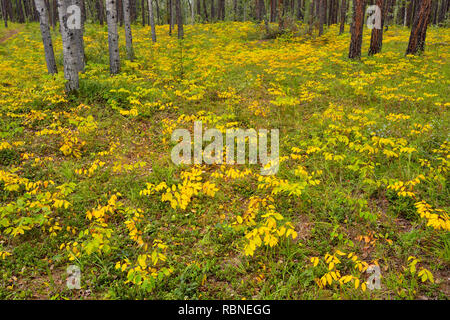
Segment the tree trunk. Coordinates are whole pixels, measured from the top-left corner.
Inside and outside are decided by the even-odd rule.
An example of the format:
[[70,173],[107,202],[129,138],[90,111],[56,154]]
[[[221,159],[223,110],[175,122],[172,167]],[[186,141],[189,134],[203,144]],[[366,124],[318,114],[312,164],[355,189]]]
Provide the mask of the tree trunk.
[[2,14],[4,21],[5,28],[8,28],[8,17],[6,4],[6,0],[2,0]]
[[384,0],[376,0],[376,5],[380,8],[381,12],[381,28],[377,30],[376,25],[372,30],[371,39],[369,51],[369,56],[376,54],[380,52],[381,52],[383,35],[384,19],[385,9],[384,4]]
[[444,22],[446,17],[447,12],[449,8],[449,0],[442,0],[439,12],[438,23],[440,24]]
[[160,18],[160,10],[158,0],[153,0],[155,1],[156,13],[156,24],[160,24],[161,19]]
[[155,42],[156,42],[156,33],[154,17],[152,0],[148,0],[149,14],[150,23],[151,29],[151,33],[152,41]]
[[[211,12],[210,14],[211,18],[211,22],[213,22],[215,18],[215,13],[214,0],[211,0]],[[176,1],[178,0],[174,0]]]
[[106,17],[108,28],[108,38],[109,50],[110,70],[111,74],[116,74],[120,72],[120,60],[118,42],[119,35],[118,37],[117,22],[117,13],[116,0],[106,0]]
[[117,20],[120,24],[120,27],[124,26],[123,25],[123,7],[122,0],[116,0],[117,14]]
[[146,13],[145,6],[145,0],[141,0],[141,6],[142,22],[142,26],[145,26],[146,22],[146,18],[145,11]]
[[70,0],[58,0],[58,7],[60,26],[62,38],[63,48],[64,72],[64,76],[67,81],[65,85],[65,89],[68,93],[79,89],[79,81],[77,65],[77,56],[78,51],[76,47],[77,43],[75,36],[71,29],[70,30],[67,23],[68,17],[67,9],[70,4]]
[[49,74],[53,74],[57,73],[56,61],[55,60],[52,42],[50,30],[49,25],[49,18],[47,8],[45,4],[44,0],[35,0],[36,10],[38,11],[40,18],[40,26],[44,48],[46,62],[47,68]]
[[18,22],[20,23],[24,23],[25,21],[23,10],[22,4],[21,0],[16,0],[16,8],[18,16]]
[[132,42],[131,20],[131,15],[130,0],[123,0],[124,23],[125,28],[126,46],[127,54],[127,58],[132,61],[134,60],[134,52]]
[[318,0],[320,1],[319,8],[319,35],[320,37],[323,33],[323,27],[325,23],[326,13],[326,5],[325,0]]
[[348,2],[345,0],[343,0],[341,7],[340,18],[341,19],[340,24],[340,29],[339,33],[340,35],[344,33],[345,27],[346,16],[348,8]]
[[431,10],[431,0],[422,0],[420,8],[415,18],[413,23],[409,40],[408,48],[407,49],[406,54],[415,54],[423,52],[425,47],[425,40],[426,36],[427,28],[429,22]]
[[183,39],[184,36],[183,23],[181,8],[181,0],[175,0],[175,4],[176,14],[178,29],[178,39]]
[[77,56],[76,54],[77,60],[77,67],[79,72],[84,72],[85,66],[84,40],[83,36],[84,30],[84,22],[82,17],[83,5],[83,0],[71,0],[73,5],[75,5],[79,8],[80,12],[80,17],[79,15],[80,21],[80,28],[72,30],[74,34],[77,43],[76,47],[78,51]]
[[203,8],[206,22],[207,21],[209,21],[208,15],[207,4],[206,5],[206,0],[203,0]]
[[363,30],[364,18],[364,14],[365,0],[353,0],[353,19],[351,31],[351,39],[349,51],[349,59],[360,59],[361,55],[361,50]]
[[103,26],[105,18],[104,20],[104,7],[103,0],[98,0],[98,7],[99,11],[98,13],[98,17],[100,24],[101,25]]
[[173,9],[172,0],[168,0],[167,2],[168,10],[168,16],[169,32],[169,36],[173,35],[172,34],[173,24],[172,25],[173,18],[172,20],[173,13]]

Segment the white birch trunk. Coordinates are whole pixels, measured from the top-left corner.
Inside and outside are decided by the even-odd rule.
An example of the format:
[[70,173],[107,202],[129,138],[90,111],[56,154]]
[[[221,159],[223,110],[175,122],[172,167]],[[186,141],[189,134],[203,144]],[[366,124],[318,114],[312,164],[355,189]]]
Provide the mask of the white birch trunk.
[[80,0],[71,0],[72,4],[77,6],[80,10],[80,17],[79,15],[80,23],[80,28],[76,29],[73,30],[77,44],[78,53],[77,54],[77,67],[79,72],[84,72],[85,66],[84,40],[83,38],[84,28],[84,21],[81,13],[83,9],[82,6],[85,4]]
[[134,59],[134,52],[132,42],[131,20],[130,15],[130,0],[123,0],[123,6],[124,20],[125,32],[126,42],[127,56],[129,60],[133,61]]
[[156,35],[155,24],[153,10],[152,0],[148,0],[149,14],[150,23],[151,27],[151,31],[152,41],[155,42],[156,42]]
[[77,43],[74,34],[71,29],[69,29],[67,22],[68,16],[67,9],[70,4],[70,0],[58,0],[58,11],[59,15],[60,27],[62,37],[63,47],[64,75],[64,76],[67,81],[65,85],[66,92],[71,92],[77,90],[79,87],[79,81],[77,65],[77,54],[78,52],[76,47]]
[[55,60],[53,48],[51,35],[49,25],[49,18],[46,6],[44,0],[35,0],[36,9],[39,14],[40,20],[40,26],[42,37],[44,48],[45,56],[48,72],[49,74],[53,74],[57,73],[56,61]]
[[111,74],[116,74],[120,72],[120,61],[118,41],[117,19],[116,0],[106,0],[106,14],[108,29],[109,58],[110,62],[110,70]]
[[195,22],[195,0],[191,0],[190,3],[191,1],[191,24],[193,25]]

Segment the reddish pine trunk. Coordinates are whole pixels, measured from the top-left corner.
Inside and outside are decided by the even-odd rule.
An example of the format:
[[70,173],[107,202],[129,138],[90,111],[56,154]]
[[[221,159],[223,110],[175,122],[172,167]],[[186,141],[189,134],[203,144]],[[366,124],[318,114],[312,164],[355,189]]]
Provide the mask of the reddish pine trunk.
[[431,0],[422,0],[421,5],[415,18],[413,23],[409,40],[408,48],[407,49],[406,54],[414,54],[419,53],[424,51],[426,34],[427,28],[429,22],[431,10]]
[[353,0],[353,20],[351,30],[351,39],[349,51],[349,59],[359,59],[361,56],[361,50],[363,30],[364,18],[364,14],[365,0]]

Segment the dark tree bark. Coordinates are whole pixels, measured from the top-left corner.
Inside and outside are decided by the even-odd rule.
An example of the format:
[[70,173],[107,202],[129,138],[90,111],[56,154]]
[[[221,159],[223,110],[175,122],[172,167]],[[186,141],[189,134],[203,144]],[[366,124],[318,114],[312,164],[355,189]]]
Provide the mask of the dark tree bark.
[[450,2],[449,0],[442,0],[441,3],[439,11],[438,23],[440,24],[444,22],[446,17],[447,12],[449,8]]
[[270,22],[275,22],[277,17],[277,0],[270,0]]
[[351,39],[349,51],[349,59],[360,59],[361,55],[361,50],[363,30],[364,20],[365,0],[353,0],[353,20],[351,30]]
[[184,35],[183,24],[182,14],[181,7],[181,0],[175,0],[175,4],[176,14],[178,29],[178,39],[183,39]]
[[145,0],[141,0],[141,6],[142,22],[142,26],[145,26],[146,22],[146,15],[145,2],[146,2]]
[[5,28],[8,28],[8,16],[6,4],[6,0],[2,0],[2,14],[4,22]]
[[297,20],[301,20],[304,21],[304,0],[297,0],[297,9],[296,16]]
[[412,26],[409,42],[406,54],[415,54],[423,52],[425,47],[425,43],[427,28],[430,19],[431,7],[431,0],[422,0],[421,5]]
[[216,13],[215,15],[215,13],[214,0],[211,0],[211,22],[213,22],[215,18]]
[[225,0],[218,0],[218,19],[224,21],[225,17]]
[[168,0],[167,4],[168,8],[168,16],[169,32],[169,36],[171,36],[172,35],[173,23],[172,24],[173,18],[173,7],[172,0]]
[[25,22],[25,18],[24,16],[22,4],[21,0],[16,0],[16,7],[18,18],[17,16],[18,20],[19,23],[23,23]]
[[203,7],[205,19],[208,23],[209,20],[207,7],[206,0],[203,0]]
[[326,15],[326,5],[325,0],[318,0],[320,1],[319,8],[319,35],[320,37],[323,33],[323,27],[325,23]]
[[376,5],[380,8],[381,12],[381,28],[378,29],[376,25],[372,30],[371,39],[369,50],[369,56],[376,54],[380,52],[381,52],[383,35],[384,20],[385,6],[384,0],[376,0]]
[[202,1],[198,0],[196,1],[196,5],[197,15],[200,15],[201,17],[201,2]]
[[340,29],[339,34],[341,34],[343,33],[345,28],[345,24],[346,16],[348,8],[348,4],[347,0],[343,0],[341,7],[340,16]]
[[157,24],[161,24],[160,21],[160,9],[158,0],[155,0],[156,12],[156,22]]
[[99,0],[97,1],[98,5],[98,19],[101,25],[103,26],[104,22],[104,7],[103,0]]

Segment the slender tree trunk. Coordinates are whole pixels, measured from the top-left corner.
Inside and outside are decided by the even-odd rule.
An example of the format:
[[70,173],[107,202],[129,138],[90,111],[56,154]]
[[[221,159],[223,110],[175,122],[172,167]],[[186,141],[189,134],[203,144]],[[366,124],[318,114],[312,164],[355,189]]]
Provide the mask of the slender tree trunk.
[[35,0],[36,9],[40,16],[40,26],[44,48],[45,56],[48,72],[49,74],[53,74],[57,73],[56,61],[55,60],[54,53],[51,36],[49,25],[49,18],[47,8],[43,0]]
[[384,19],[384,11],[385,9],[384,4],[384,0],[376,0],[376,5],[380,8],[381,12],[381,28],[377,30],[377,26],[376,26],[372,29],[370,46],[369,51],[369,56],[376,54],[380,52],[381,52],[383,35]]
[[[215,18],[215,13],[214,0],[211,0],[211,22],[213,22]],[[176,1],[178,0],[174,0]]]
[[118,36],[117,17],[117,13],[116,0],[106,0],[106,17],[108,28],[108,38],[109,50],[110,70],[111,74],[116,74],[120,72],[120,61],[118,41],[119,35]]
[[195,22],[195,0],[192,0],[190,1],[191,5],[191,24],[194,24]]
[[97,0],[98,6],[98,18],[101,26],[102,25],[103,27],[104,23],[104,7],[103,0]]
[[206,22],[207,21],[209,21],[208,15],[207,4],[206,5],[206,0],[203,0],[203,8]]
[[197,0],[196,2],[196,6],[197,8],[196,7],[197,15],[199,15],[201,18],[201,0]]
[[447,12],[449,8],[449,0],[442,0],[441,3],[439,11],[438,23],[440,24],[444,22],[446,17]]
[[117,21],[120,23],[120,27],[124,26],[123,25],[123,7],[122,0],[116,0],[117,14]]
[[22,4],[21,0],[16,0],[16,8],[18,16],[18,22],[20,23],[24,23],[25,21],[23,10]]
[[345,28],[345,24],[346,16],[348,8],[348,2],[345,0],[343,0],[341,7],[340,18],[341,19],[340,24],[340,29],[339,33],[340,35],[344,33]]
[[161,19],[160,18],[160,11],[159,4],[158,0],[153,0],[155,1],[156,13],[156,24],[160,24]]
[[154,17],[153,7],[152,0],[148,0],[149,14],[150,23],[151,29],[151,33],[152,41],[155,42],[156,42],[156,33]]
[[68,17],[67,9],[70,4],[70,0],[58,0],[58,7],[60,26],[62,38],[63,48],[64,72],[64,76],[67,81],[65,85],[65,89],[68,93],[79,89],[79,79],[77,65],[77,57],[78,51],[76,47],[77,43],[75,36],[71,29],[70,30],[67,23]]
[[363,34],[364,14],[365,0],[353,0],[353,19],[351,31],[351,39],[349,51],[349,59],[360,59],[361,55],[362,36]]
[[146,22],[145,7],[145,0],[141,0],[141,6],[142,22],[142,26],[145,26]]
[[183,23],[181,8],[181,0],[175,0],[175,4],[176,14],[178,29],[178,39],[183,39],[184,36]]
[[415,54],[423,52],[425,47],[425,43],[427,28],[429,22],[431,10],[431,0],[422,0],[420,8],[415,18],[413,23],[409,40],[408,48],[407,49],[406,54]]
[[172,34],[173,24],[172,25],[173,17],[172,19],[173,13],[173,9],[172,0],[168,0],[167,2],[168,10],[168,16],[169,32],[169,36],[173,35]]
[[326,13],[326,5],[325,0],[318,0],[320,1],[319,8],[319,35],[320,37],[323,33],[323,27],[325,23]]
[[439,1],[437,0],[433,1],[432,2],[432,6],[431,13],[432,11],[431,22],[434,25],[438,24],[437,23],[438,7]]
[[2,14],[4,21],[5,28],[8,28],[8,17],[6,3],[7,0],[2,0]]
[[123,0],[124,23],[125,28],[126,46],[127,54],[127,58],[132,61],[134,60],[134,53],[132,41],[131,20],[131,15],[130,0]]

